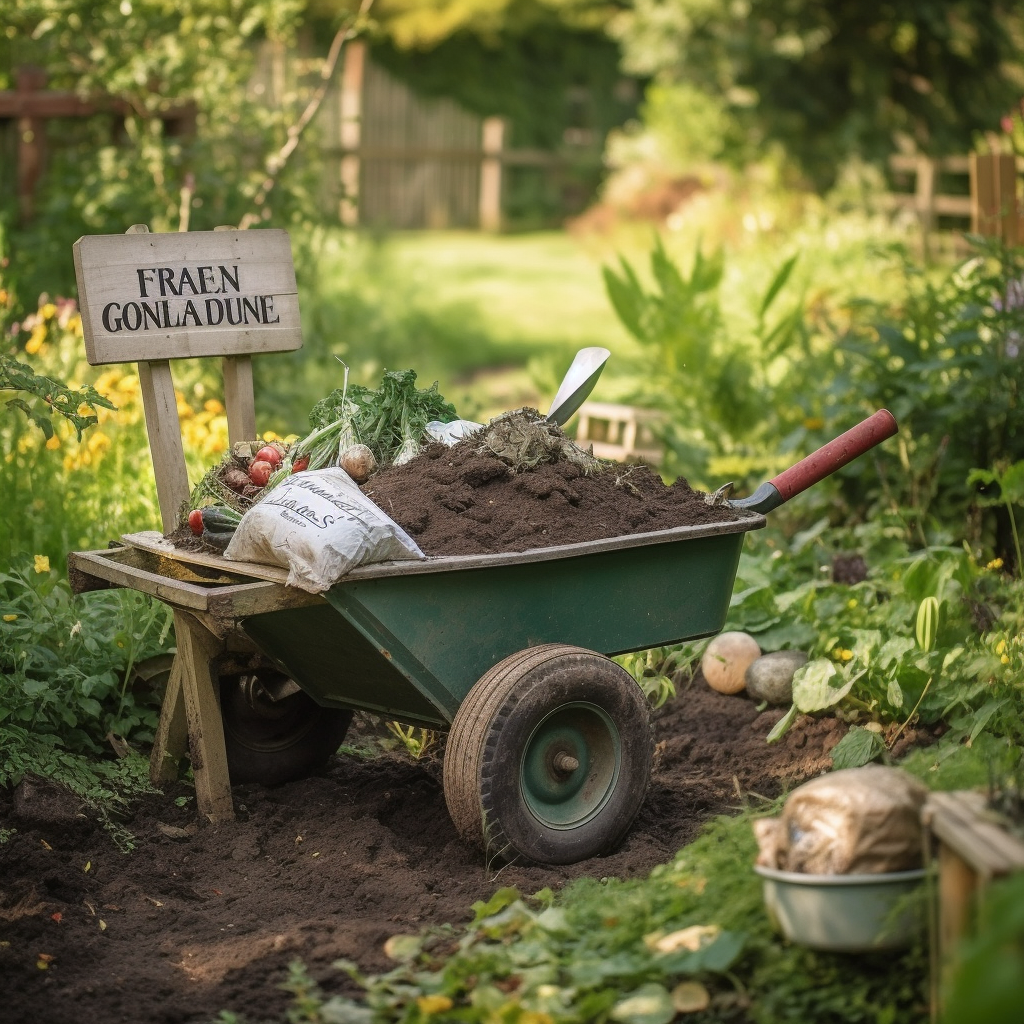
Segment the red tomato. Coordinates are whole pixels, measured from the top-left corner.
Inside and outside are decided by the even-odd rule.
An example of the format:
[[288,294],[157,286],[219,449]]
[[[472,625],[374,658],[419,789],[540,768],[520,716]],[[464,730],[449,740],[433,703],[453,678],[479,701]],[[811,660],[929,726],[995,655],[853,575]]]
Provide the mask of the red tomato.
[[263,460],[254,460],[249,468],[249,479],[255,486],[262,487],[266,486],[274,467],[269,461]]
[[276,467],[281,463],[282,459],[281,453],[273,446],[268,445],[261,448],[254,457],[254,461],[265,461]]
[[201,536],[203,532],[204,527],[201,509],[195,509],[189,512],[188,519],[188,524],[194,535]]
[[291,471],[294,475],[294,473],[302,472],[308,468],[309,460],[309,456],[303,456],[293,461]]

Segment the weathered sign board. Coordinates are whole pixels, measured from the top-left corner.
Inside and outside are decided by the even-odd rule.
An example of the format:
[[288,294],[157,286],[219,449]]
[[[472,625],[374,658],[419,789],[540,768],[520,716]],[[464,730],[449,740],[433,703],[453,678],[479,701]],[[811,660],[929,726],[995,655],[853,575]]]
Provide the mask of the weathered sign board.
[[90,365],[209,356],[226,356],[295,350],[302,345],[296,280],[289,237],[282,229],[169,233],[138,233],[84,236],[73,247],[87,358]]

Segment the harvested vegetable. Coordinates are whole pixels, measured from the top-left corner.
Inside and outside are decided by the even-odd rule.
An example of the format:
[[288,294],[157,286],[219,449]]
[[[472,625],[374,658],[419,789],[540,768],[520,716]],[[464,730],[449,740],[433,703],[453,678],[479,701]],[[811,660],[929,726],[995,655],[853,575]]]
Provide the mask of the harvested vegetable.
[[276,447],[272,445],[265,445],[255,454],[255,460],[269,462],[272,466],[276,467],[280,465],[282,461],[282,452]]
[[188,513],[188,524],[194,535],[201,536],[203,532],[204,526],[201,509],[194,509]]
[[[417,454],[423,447],[427,423],[432,421],[449,422],[458,418],[455,408],[439,394],[437,381],[427,389],[416,389],[415,384],[417,376],[414,370],[384,371],[380,387],[374,391],[358,384],[335,390],[312,409],[309,422],[315,431],[334,428],[339,443],[337,451],[343,451],[355,443],[363,443],[369,447],[378,465],[400,464]],[[308,438],[298,442],[296,447],[305,452]],[[311,458],[311,468],[318,468],[315,459]]]
[[355,444],[344,451],[339,462],[340,467],[357,483],[365,483],[377,467],[376,461],[372,452],[368,446],[363,444]]
[[255,460],[250,464],[248,478],[256,486],[262,488],[266,486],[274,469],[273,465],[269,461]]

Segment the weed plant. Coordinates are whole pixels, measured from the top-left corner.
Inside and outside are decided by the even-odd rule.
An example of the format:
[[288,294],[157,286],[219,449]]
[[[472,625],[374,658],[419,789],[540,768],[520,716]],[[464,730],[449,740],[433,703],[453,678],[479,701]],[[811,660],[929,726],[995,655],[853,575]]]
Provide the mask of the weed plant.
[[[684,1008],[689,1020],[708,1022],[753,1021],[762,1024],[799,1020],[828,1024],[910,1024],[927,1019],[925,951],[919,944],[903,953],[856,957],[819,953],[788,944],[773,932],[763,905],[760,881],[751,869],[757,851],[750,823],[757,812],[749,809],[735,817],[716,819],[697,841],[642,880],[588,879],[573,882],[557,896],[546,890],[524,899],[515,889],[499,889],[489,902],[474,904],[474,921],[465,930],[444,926],[419,935],[394,936],[384,947],[397,965],[385,974],[365,976],[350,961],[336,963],[365,990],[361,1000],[323,994],[299,962],[293,964],[286,986],[295,1000],[289,1018],[313,1022],[356,1021],[372,1024],[437,1018],[475,1022],[502,1020],[546,1024],[608,1020],[629,1024],[668,1024]],[[222,1022],[239,1020],[226,1013]]]
[[126,590],[104,591],[75,596],[43,555],[17,557],[9,570],[0,574],[0,785],[16,784],[27,771],[57,775],[64,754],[97,756],[110,752],[109,734],[131,742],[150,743],[153,738],[159,715],[159,696],[132,692],[133,669],[141,660],[171,648],[171,618],[169,608],[137,592]]

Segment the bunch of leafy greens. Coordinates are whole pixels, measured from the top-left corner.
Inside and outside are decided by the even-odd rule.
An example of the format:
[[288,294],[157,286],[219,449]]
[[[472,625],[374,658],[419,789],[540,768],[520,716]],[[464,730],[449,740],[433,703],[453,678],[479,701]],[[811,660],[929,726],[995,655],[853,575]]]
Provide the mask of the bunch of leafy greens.
[[[449,422],[458,418],[455,408],[440,395],[436,381],[428,389],[416,389],[415,384],[417,376],[414,370],[384,371],[380,387],[375,390],[359,385],[350,385],[345,389],[337,389],[315,405],[310,414],[310,423],[315,433],[336,428],[342,441],[348,433],[351,442],[365,444],[372,452],[379,465],[406,461],[417,454],[422,446],[427,424],[432,421]],[[306,446],[303,440],[298,447]],[[312,458],[309,467],[314,468]]]

